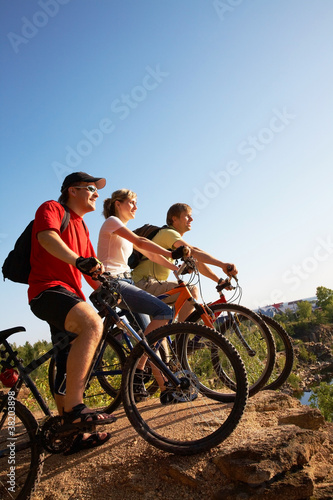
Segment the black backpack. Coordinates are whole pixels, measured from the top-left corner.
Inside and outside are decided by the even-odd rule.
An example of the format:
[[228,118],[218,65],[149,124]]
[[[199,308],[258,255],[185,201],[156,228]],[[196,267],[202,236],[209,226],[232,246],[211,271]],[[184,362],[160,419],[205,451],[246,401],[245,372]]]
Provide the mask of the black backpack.
[[[154,237],[160,230],[169,227],[166,225],[162,226],[157,226],[149,224],[146,224],[141,227],[134,230],[133,232],[138,235],[146,238],[152,240]],[[133,269],[145,258],[142,253],[134,249],[128,260],[128,264],[131,269]]]
[[[7,279],[19,283],[28,284],[28,280],[31,268],[30,264],[31,244],[32,229],[34,221],[33,219],[19,237],[16,242],[13,250],[8,255],[4,262],[2,267],[3,279]],[[61,233],[65,230],[69,223],[70,217],[69,209],[64,205],[63,206],[65,210],[61,225],[60,231]]]

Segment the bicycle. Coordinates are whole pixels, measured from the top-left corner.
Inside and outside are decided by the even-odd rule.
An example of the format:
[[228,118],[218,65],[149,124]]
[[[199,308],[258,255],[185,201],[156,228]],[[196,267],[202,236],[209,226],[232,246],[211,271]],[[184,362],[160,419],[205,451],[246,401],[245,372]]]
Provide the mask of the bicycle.
[[[195,310],[186,320],[192,322],[202,321],[205,325],[213,328],[229,338],[238,351],[241,351],[246,364],[248,375],[252,383],[250,387],[250,396],[263,389],[276,389],[284,383],[290,374],[293,364],[293,350],[291,340],[286,331],[271,318],[262,318],[270,327],[270,331],[273,335],[278,352],[275,365],[272,358],[275,354],[272,344],[271,337],[263,327],[261,322],[258,326],[258,317],[251,311],[240,306],[224,306],[227,302],[223,292],[225,288],[236,288],[231,285],[230,279],[225,280],[217,288],[220,296],[218,300],[209,304],[205,307],[196,303],[188,287],[179,277],[179,272],[175,274],[179,283],[177,287],[159,296],[160,300],[174,294],[179,294],[175,304],[175,318],[177,318],[180,310],[185,301],[189,300],[194,304]],[[120,389],[122,368],[127,357],[133,348],[133,339],[125,332],[116,327],[105,313],[104,327],[108,332],[85,391],[84,400],[89,407],[100,406],[102,400],[105,413],[111,413],[117,409],[121,402],[121,393]],[[154,394],[158,388],[148,362],[145,369],[145,384],[149,393]],[[53,395],[54,392],[54,382],[56,370],[54,357],[49,365],[49,384]],[[196,271],[195,261],[189,258],[184,260],[184,264],[189,265]],[[252,359],[255,354],[253,348],[255,344],[258,355],[256,362]],[[98,304],[94,299],[95,293],[91,293],[91,299],[98,310]],[[228,316],[229,328],[226,327],[226,322],[221,320]],[[235,321],[229,322],[233,314]],[[135,320],[130,324],[134,327]],[[266,359],[266,349],[269,353]]]
[[[292,339],[283,327],[274,319],[262,313],[257,314],[262,319],[268,327],[273,337],[275,346],[275,362],[271,374],[264,385],[261,379],[261,390],[276,390],[282,386],[287,380],[292,371],[294,360],[294,351]],[[200,321],[201,318],[207,326],[213,327],[224,335],[228,335],[224,322],[221,330],[221,316],[225,311],[226,298],[223,292],[226,289],[240,289],[237,279],[236,282],[236,287],[231,285],[231,277],[219,282],[216,288],[219,295],[219,299],[206,305],[214,321],[214,325],[210,324],[206,316],[198,315],[198,309],[189,316],[185,321]],[[239,333],[235,332],[244,348],[238,343],[236,347],[243,357],[246,366],[249,367],[250,359],[247,361],[247,354],[251,356],[251,351],[249,354],[249,347],[244,344]],[[178,313],[184,302],[184,296],[179,303],[177,309]],[[196,270],[195,263],[191,262],[190,265]],[[248,344],[252,347],[254,342],[248,340]],[[250,381],[252,381],[251,372],[248,372]],[[250,395],[253,395],[253,389],[250,388]]]
[[[188,286],[180,277],[182,273],[190,271],[192,276],[199,276],[195,260],[191,257],[185,257],[178,271],[174,273],[178,283],[175,287],[157,297],[162,300],[173,295],[178,295],[174,304],[175,313],[174,320],[178,318],[179,312],[185,303],[189,301],[194,306],[194,311],[186,318],[186,322],[201,323],[216,330],[230,341],[239,353],[245,365],[249,382],[249,396],[252,396],[265,387],[273,371],[275,365],[276,349],[273,335],[262,318],[251,310],[239,305],[227,303],[222,290],[231,286],[230,278],[226,280],[217,287],[220,297],[217,301],[206,305],[198,303],[194,298]],[[199,338],[196,345],[201,346]]]
[[[188,455],[207,451],[223,442],[237,426],[244,412],[248,396],[248,384],[245,368],[239,355],[230,342],[208,327],[191,323],[178,323],[163,326],[152,332],[144,339],[114,311],[114,299],[117,293],[115,280],[100,276],[102,282],[98,297],[101,308],[106,309],[110,318],[122,329],[135,338],[137,343],[127,359],[122,372],[121,396],[126,414],[133,427],[147,442],[164,451],[181,455]],[[30,376],[31,372],[43,364],[60,349],[65,349],[76,336],[71,335],[55,344],[48,352],[24,367],[7,339],[14,333],[26,330],[22,326],[0,332],[2,374],[15,374],[8,383],[9,390],[0,397],[0,471],[4,479],[0,479],[0,496],[4,499],[28,499],[35,487],[42,472],[44,450],[51,453],[62,453],[71,443],[78,432],[92,432],[93,422],[64,425],[60,416],[53,416]],[[151,364],[158,368],[166,381],[166,388],[175,404],[163,405],[156,394],[138,401],[135,396],[135,385],[134,380],[137,366],[143,355],[148,357]],[[17,398],[24,383],[31,391],[45,417],[38,422],[32,414]],[[192,339],[199,335],[206,348],[194,353],[177,351],[175,339]],[[13,491],[8,490],[7,476],[11,451],[7,445],[9,435],[15,449],[16,470],[13,479]],[[233,383],[228,383],[217,375],[217,369],[211,357],[212,348],[216,351],[216,360]],[[184,358],[191,355],[191,370],[184,368]],[[15,426],[10,421],[13,401],[15,402]],[[100,351],[99,346],[92,364],[93,368]],[[101,347],[109,331],[104,329]]]
[[265,321],[274,337],[276,348],[276,361],[271,375],[263,390],[275,390],[281,387],[287,380],[292,371],[295,357],[292,339],[283,327],[274,319],[259,312],[259,316]]
[[[276,320],[262,313],[257,314],[265,323],[268,327],[273,337],[275,346],[275,362],[271,373],[262,390],[276,390],[282,386],[287,380],[292,370],[294,362],[294,350],[292,340],[288,333]],[[222,290],[240,288],[237,279],[237,286],[232,286],[230,277],[224,280],[221,279],[216,288],[219,295],[219,299],[206,305],[213,315],[214,321],[214,328],[219,331],[221,322],[221,315],[224,311],[224,307],[222,304],[228,303]],[[192,319],[190,315],[185,321],[198,320],[197,314],[193,313]],[[239,345],[237,347],[238,351],[243,353],[243,360],[246,359],[246,355]],[[225,325],[221,333],[225,334]],[[249,349],[245,346],[246,353]]]

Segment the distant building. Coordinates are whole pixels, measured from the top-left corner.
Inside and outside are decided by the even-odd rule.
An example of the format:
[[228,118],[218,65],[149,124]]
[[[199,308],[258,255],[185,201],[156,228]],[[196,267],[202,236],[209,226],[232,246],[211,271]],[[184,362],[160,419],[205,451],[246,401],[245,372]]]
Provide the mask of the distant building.
[[284,313],[288,310],[293,311],[291,312],[296,312],[298,307],[298,303],[304,301],[310,302],[313,310],[317,307],[317,297],[310,297],[312,298],[300,299],[289,302],[283,302],[270,305],[258,308],[255,312],[259,312],[266,315],[270,317],[274,317],[277,313]]

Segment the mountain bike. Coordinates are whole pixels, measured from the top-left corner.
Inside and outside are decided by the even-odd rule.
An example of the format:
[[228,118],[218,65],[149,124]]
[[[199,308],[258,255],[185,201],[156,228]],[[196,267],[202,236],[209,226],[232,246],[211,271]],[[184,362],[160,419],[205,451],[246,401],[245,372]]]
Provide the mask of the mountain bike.
[[[199,304],[194,298],[188,286],[181,277],[182,273],[190,272],[192,282],[194,276],[200,277],[194,257],[185,257],[178,271],[174,273],[178,283],[176,287],[158,296],[159,299],[163,300],[170,296],[177,295],[174,305],[174,319],[178,318],[179,312],[186,302],[190,302],[195,310],[184,321],[203,324],[216,330],[231,342],[239,353],[244,363],[247,372],[249,384],[249,396],[252,396],[265,387],[271,375],[275,365],[276,350],[273,336],[265,322],[262,318],[251,310],[237,304],[227,303],[222,291],[226,288],[233,288],[229,278],[222,282],[217,288],[221,297],[215,302],[208,304]],[[195,339],[198,349],[200,346],[200,339]],[[224,372],[220,370],[220,376]]]
[[[194,259],[184,257],[184,262],[178,271],[174,273],[179,286],[157,297],[162,300],[168,296],[178,294],[174,307],[175,311],[174,320],[178,317],[180,310],[186,301],[190,301],[196,310],[185,320],[191,322],[200,322],[222,334],[229,339],[241,356],[247,370],[248,378],[250,384],[249,395],[252,396],[265,387],[263,386],[276,375],[276,368],[272,376],[275,365],[275,347],[272,335],[265,322],[252,311],[239,305],[228,304],[223,293],[224,288],[232,288],[230,280],[226,280],[217,287],[220,294],[219,300],[206,306],[197,303],[193,297],[188,286],[180,276],[186,267],[191,267],[191,271],[198,275]],[[92,407],[103,405],[104,411],[111,413],[121,404],[121,393],[120,389],[122,368],[133,347],[135,339],[117,328],[107,314],[103,314],[104,318],[104,327],[108,332],[85,392],[84,397],[84,403]],[[158,389],[150,368],[149,362],[145,368],[145,381],[146,389],[152,394]],[[51,359],[49,370],[49,384],[53,394],[55,375],[56,371],[55,360]],[[97,293],[93,292],[90,297],[94,305],[98,310],[99,306],[95,299]],[[139,326],[135,324],[134,317],[130,324],[138,331]],[[288,376],[287,367],[284,371],[283,377]],[[220,367],[219,371],[220,377],[224,373]],[[190,362],[186,356],[187,369]],[[177,346],[185,351],[185,347]],[[196,347],[201,344],[197,342]]]
[[[272,318],[262,313],[258,313],[259,317],[264,320],[270,331],[274,339],[275,347],[275,362],[271,373],[262,390],[275,390],[281,387],[287,380],[292,371],[294,360],[294,350],[291,338],[282,325]],[[236,296],[241,296],[241,290],[237,279],[236,286],[232,285],[230,277],[224,280],[221,279],[216,288],[219,295],[219,299],[213,302],[208,303],[207,306],[212,314],[214,321],[214,328],[220,331],[221,327],[221,317],[224,313],[224,307],[219,305],[228,303],[223,291],[226,289],[235,291]],[[199,321],[198,313],[193,313],[193,317],[189,316],[185,321]],[[246,352],[237,344],[238,351],[243,354],[243,361],[247,359]],[[221,333],[226,334],[224,324]],[[248,343],[252,345],[252,341]],[[235,301],[235,294],[233,297]]]
[[276,347],[276,361],[274,367],[267,384],[265,385],[264,390],[275,390],[281,387],[287,380],[292,371],[294,362],[294,350],[292,340],[291,338],[284,328],[277,321],[270,317],[259,312],[259,315],[265,322],[268,326],[274,338]]
[[[244,412],[248,396],[248,385],[246,371],[240,356],[230,342],[208,327],[191,323],[177,323],[159,328],[143,338],[126,322],[118,316],[114,309],[117,293],[117,281],[102,275],[98,298],[101,308],[106,310],[116,325],[135,338],[137,342],[127,359],[122,371],[121,396],[126,414],[135,430],[150,444],[169,453],[188,455],[207,451],[223,442],[237,426]],[[21,326],[0,332],[1,357],[1,380],[8,388],[2,391],[0,399],[0,499],[28,499],[35,487],[42,472],[44,450],[50,453],[62,453],[70,446],[78,432],[92,432],[96,421],[65,425],[60,416],[53,416],[30,376],[31,372],[47,361],[59,350],[66,349],[76,336],[72,334],[56,343],[48,352],[24,366],[8,341],[12,334],[25,331]],[[135,377],[138,364],[144,355],[153,366],[159,370],[165,381],[165,389],[170,396],[170,404],[162,404],[158,392],[139,400],[135,396]],[[21,390],[24,385],[30,390],[45,417],[37,420],[19,399]],[[199,336],[204,347],[197,352],[178,350],[178,340],[183,337],[190,341]],[[108,332],[105,327],[101,342],[91,366],[92,371]],[[228,374],[228,379],[218,376],[219,366]],[[185,368],[188,355],[191,359],[191,367]],[[213,349],[215,353],[214,360],[211,355]]]

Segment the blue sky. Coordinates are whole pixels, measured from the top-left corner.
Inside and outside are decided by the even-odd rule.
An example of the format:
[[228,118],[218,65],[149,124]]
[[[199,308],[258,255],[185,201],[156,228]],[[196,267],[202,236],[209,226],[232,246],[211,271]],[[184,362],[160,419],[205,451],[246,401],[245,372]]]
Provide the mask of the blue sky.
[[[330,222],[332,210],[332,103],[333,3],[329,0],[281,0],[274,2],[259,0],[121,0],[11,0],[0,3],[1,53],[1,167],[4,189],[1,196],[0,256],[3,261],[20,233],[43,201],[58,198],[62,177],[74,171],[81,170],[107,178],[107,186],[100,194],[96,211],[85,218],[95,247],[102,221],[102,201],[116,189],[127,187],[138,193],[137,219],[128,225],[133,229],[145,223],[164,224],[166,211],[172,203],[182,201],[192,206],[194,214],[192,229],[185,239],[223,260],[236,263],[243,291],[242,304],[251,307],[315,296],[317,286],[333,287],[333,231]],[[32,315],[27,303],[26,286],[0,281],[2,329],[21,324],[27,328],[24,340],[49,339],[48,326]],[[208,301],[217,297],[213,283],[202,279],[203,298]]]

